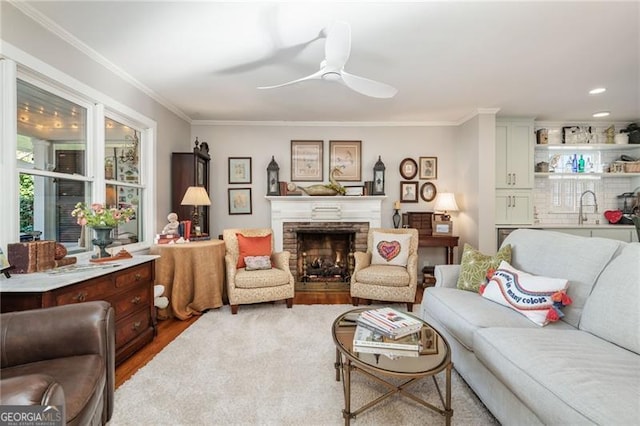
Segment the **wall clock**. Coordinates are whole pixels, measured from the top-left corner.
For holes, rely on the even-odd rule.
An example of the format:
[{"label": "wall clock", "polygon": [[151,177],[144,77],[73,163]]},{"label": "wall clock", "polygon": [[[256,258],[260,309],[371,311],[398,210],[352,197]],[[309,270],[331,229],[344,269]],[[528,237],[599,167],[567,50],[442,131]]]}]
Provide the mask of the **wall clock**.
[{"label": "wall clock", "polygon": [[420,195],[423,200],[427,202],[433,201],[435,199],[437,192],[437,190],[434,184],[430,182],[425,182],[421,187],[420,191]]},{"label": "wall clock", "polygon": [[402,177],[406,180],[410,180],[414,178],[417,174],[418,170],[418,166],[416,161],[411,158],[406,158],[401,161],[399,168],[399,171]]}]

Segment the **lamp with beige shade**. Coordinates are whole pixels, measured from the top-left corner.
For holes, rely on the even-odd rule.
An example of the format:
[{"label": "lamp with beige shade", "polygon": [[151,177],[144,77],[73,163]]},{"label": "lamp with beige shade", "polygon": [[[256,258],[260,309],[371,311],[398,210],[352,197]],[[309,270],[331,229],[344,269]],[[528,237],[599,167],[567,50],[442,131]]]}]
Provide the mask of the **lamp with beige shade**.
[{"label": "lamp with beige shade", "polygon": [[204,187],[194,186],[188,187],[182,200],[180,205],[186,205],[195,206],[192,215],[192,230],[194,235],[201,235],[199,223],[199,206],[207,206],[211,205],[210,199]]}]

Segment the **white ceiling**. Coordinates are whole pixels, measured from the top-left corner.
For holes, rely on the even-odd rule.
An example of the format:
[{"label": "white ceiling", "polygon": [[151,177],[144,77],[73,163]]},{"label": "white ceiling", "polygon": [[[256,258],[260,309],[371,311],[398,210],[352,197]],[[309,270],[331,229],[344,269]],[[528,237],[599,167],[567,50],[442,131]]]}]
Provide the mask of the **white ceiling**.
[{"label": "white ceiling", "polygon": [[[640,2],[610,2],[365,2],[179,2],[47,1],[26,3],[34,17],[53,22],[135,80],[148,92],[190,120],[412,122],[458,123],[484,108],[499,108],[498,116],[529,116],[541,120],[592,121],[592,113],[605,109],[612,114],[604,121],[630,121],[640,119]],[[335,20],[347,21],[352,28],[352,48],[346,71],[393,85],[400,91],[393,99],[370,99],[333,82],[311,81],[271,90],[256,90],[257,86],[282,83],[316,72],[324,55],[324,38],[318,36],[326,25]],[[608,90],[600,96],[588,95],[589,89],[603,85]]]}]

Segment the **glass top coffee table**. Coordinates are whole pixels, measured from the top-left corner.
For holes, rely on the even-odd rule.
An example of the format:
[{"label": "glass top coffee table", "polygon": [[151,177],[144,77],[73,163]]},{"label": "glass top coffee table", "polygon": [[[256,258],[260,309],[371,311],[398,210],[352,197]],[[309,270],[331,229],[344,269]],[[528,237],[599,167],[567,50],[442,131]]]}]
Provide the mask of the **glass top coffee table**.
[{"label": "glass top coffee table", "polygon": [[[398,357],[393,359],[384,355],[357,352],[353,351],[353,340],[356,327],[355,319],[360,312],[367,310],[361,308],[346,312],[338,317],[334,322],[332,328],[332,334],[336,347],[336,382],[342,379],[345,404],[343,415],[345,425],[349,425],[351,419],[389,397],[397,393],[413,400],[445,417],[446,424],[450,425],[453,412],[451,405],[451,372],[453,365],[451,361],[450,350],[448,343],[438,332],[423,321],[425,327],[430,328],[436,335],[437,353],[421,354],[416,357]],[[351,411],[351,372],[358,372],[386,386],[390,389],[384,394],[354,411]],[[438,407],[411,393],[407,389],[410,385],[425,377],[431,377],[437,390],[443,408]],[[445,370],[446,383],[444,396],[436,380],[435,375]],[[395,378],[406,379],[399,386],[384,379]]]}]

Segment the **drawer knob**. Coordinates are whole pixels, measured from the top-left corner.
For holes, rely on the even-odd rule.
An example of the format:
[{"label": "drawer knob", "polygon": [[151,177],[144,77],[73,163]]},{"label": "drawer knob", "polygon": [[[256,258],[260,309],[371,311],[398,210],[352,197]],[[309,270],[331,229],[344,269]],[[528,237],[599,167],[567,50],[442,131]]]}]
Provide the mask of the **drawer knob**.
[{"label": "drawer knob", "polygon": [[132,326],[132,330],[136,331],[139,330],[140,326],[141,326],[141,322],[140,321],[136,321]]},{"label": "drawer knob", "polygon": [[143,276],[139,273],[136,273],[134,277],[136,281],[140,281],[142,277]]},{"label": "drawer knob", "polygon": [[141,297],[139,296],[135,296],[131,301],[131,303],[136,305],[140,303],[141,301]]},{"label": "drawer knob", "polygon": [[85,292],[81,292],[72,298],[75,300],[79,302],[84,302],[86,299],[88,294]]}]

